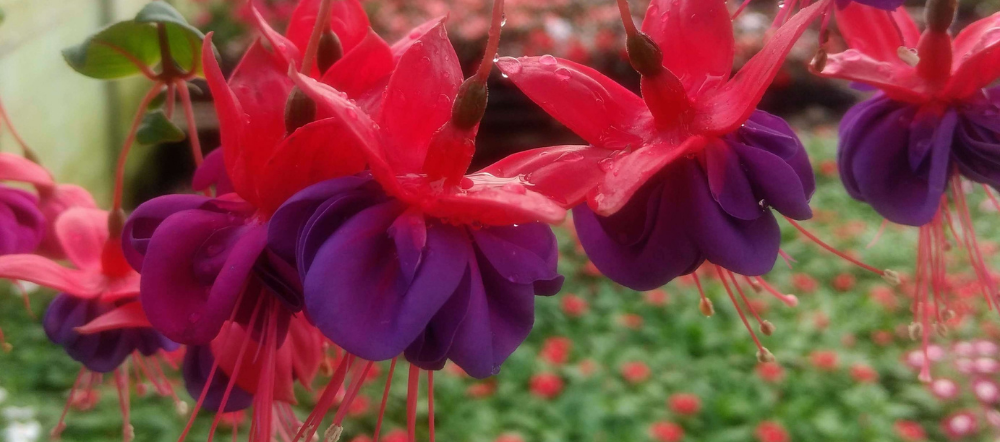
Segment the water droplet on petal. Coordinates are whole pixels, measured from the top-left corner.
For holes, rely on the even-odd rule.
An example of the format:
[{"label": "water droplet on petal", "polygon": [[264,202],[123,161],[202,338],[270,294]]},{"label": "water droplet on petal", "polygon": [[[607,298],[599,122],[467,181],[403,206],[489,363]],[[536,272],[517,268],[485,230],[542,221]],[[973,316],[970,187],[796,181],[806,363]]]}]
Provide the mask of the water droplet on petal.
[{"label": "water droplet on petal", "polygon": [[502,14],[500,25],[501,23],[501,27],[505,26],[507,22],[507,18],[505,13]]},{"label": "water droplet on petal", "polygon": [[565,81],[569,80],[571,77],[571,73],[569,69],[562,67],[556,69],[555,74],[560,80]]},{"label": "water droplet on petal", "polygon": [[556,65],[557,61],[555,57],[549,54],[547,54],[540,57],[539,61],[542,65],[551,66]]},{"label": "water droplet on petal", "polygon": [[518,183],[508,183],[501,186],[502,190],[512,193],[519,194],[521,195],[526,194],[527,189],[522,185]]}]

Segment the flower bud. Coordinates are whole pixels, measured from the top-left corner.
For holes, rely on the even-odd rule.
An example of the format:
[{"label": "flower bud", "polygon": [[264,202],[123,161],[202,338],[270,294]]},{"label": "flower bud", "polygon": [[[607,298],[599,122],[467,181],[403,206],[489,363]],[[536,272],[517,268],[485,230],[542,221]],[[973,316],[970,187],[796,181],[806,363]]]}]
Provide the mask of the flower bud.
[{"label": "flower bud", "polygon": [[928,0],[926,4],[925,13],[925,18],[927,30],[940,33],[947,32],[954,21],[957,9],[957,0]]},{"label": "flower bud", "polygon": [[488,101],[488,88],[486,83],[477,77],[473,76],[466,80],[461,86],[454,102],[452,112],[452,122],[457,128],[466,130],[474,127],[481,122],[486,110]]},{"label": "flower bud", "polygon": [[327,28],[321,35],[318,44],[316,59],[317,65],[321,73],[324,73],[344,56],[344,51],[343,46],[337,34]]},{"label": "flower bud", "polygon": [[291,134],[299,128],[314,121],[316,113],[316,105],[299,87],[294,87],[290,93],[286,102],[285,113],[285,122],[287,134]]},{"label": "flower bud", "polygon": [[713,304],[710,300],[706,298],[702,298],[699,304],[699,309],[704,316],[709,317],[713,316],[715,312]]},{"label": "flower bud", "polygon": [[654,76],[663,70],[662,62],[663,58],[662,52],[658,46],[647,34],[640,32],[627,37],[627,51],[630,63],[635,70],[644,76]]},{"label": "flower bud", "polygon": [[113,239],[118,238],[121,236],[126,220],[125,212],[119,208],[109,213],[108,220],[108,225],[109,237]]},{"label": "flower bud", "polygon": [[765,319],[760,325],[760,332],[767,336],[771,336],[777,328],[770,322]]},{"label": "flower bud", "polygon": [[773,355],[767,348],[762,347],[757,353],[757,358],[760,363],[770,363],[775,362],[776,359]]}]

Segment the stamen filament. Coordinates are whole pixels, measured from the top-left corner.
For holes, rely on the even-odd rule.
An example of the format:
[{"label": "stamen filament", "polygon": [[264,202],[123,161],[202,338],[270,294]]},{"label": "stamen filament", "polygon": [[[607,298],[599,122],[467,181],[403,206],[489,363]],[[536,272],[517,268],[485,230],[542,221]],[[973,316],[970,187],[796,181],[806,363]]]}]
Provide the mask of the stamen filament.
[{"label": "stamen filament", "polygon": [[798,304],[798,298],[793,295],[784,294],[780,292],[768,283],[761,277],[756,277],[755,280],[768,292],[785,304],[790,307],[796,307]]},{"label": "stamen filament", "polygon": [[716,265],[715,267],[719,277],[725,288],[727,293],[730,298],[732,303],[736,309],[741,320],[750,334],[752,339],[757,347],[760,354],[765,354],[765,348],[760,342],[735,298],[723,272],[722,268]]},{"label": "stamen filament", "polygon": [[872,240],[867,244],[866,249],[872,248],[879,240],[882,236],[889,222],[887,219],[883,219],[878,230]]},{"label": "stamen filament", "polygon": [[333,420],[334,425],[340,426],[342,423],[348,409],[356,397],[366,376],[374,363],[371,361],[367,361],[361,370],[356,371],[349,385],[347,394],[341,404]]},{"label": "stamen filament", "polygon": [[[71,389],[67,400],[57,424],[50,432],[50,439],[58,439],[65,428],[65,420],[74,397],[82,382],[84,375],[88,373],[86,367],[81,367]],[[0,335],[0,339],[2,339],[2,335]]]},{"label": "stamen filament", "polygon": [[805,236],[821,247],[847,261],[873,273],[883,276],[887,272],[873,267],[840,251],[819,239],[819,238],[804,228],[791,218],[785,217],[788,222]]},{"label": "stamen filament", "polygon": [[417,401],[419,393],[419,380],[420,368],[411,363],[409,371],[408,382],[407,409],[408,442],[416,442],[416,413]]},{"label": "stamen filament", "polygon": [[435,442],[435,423],[434,400],[434,379],[433,381],[434,372],[430,370],[427,371],[428,392],[427,405],[428,403],[429,435],[429,442]]},{"label": "stamen filament", "polygon": [[28,145],[15,128],[2,102],[0,102],[0,119],[6,125],[12,136],[21,148],[24,157],[32,160],[33,161],[37,161],[37,154]]},{"label": "stamen filament", "polygon": [[380,406],[373,438],[373,442],[378,442],[380,434],[385,411],[392,382],[393,376],[397,361],[397,358],[393,358],[388,371],[388,375]]}]

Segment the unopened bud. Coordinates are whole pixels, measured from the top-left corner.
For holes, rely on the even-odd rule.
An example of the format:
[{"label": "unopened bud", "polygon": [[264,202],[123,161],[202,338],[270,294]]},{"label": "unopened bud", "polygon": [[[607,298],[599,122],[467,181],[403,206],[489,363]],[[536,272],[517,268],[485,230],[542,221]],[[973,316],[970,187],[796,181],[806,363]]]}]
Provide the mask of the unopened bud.
[{"label": "unopened bud", "polygon": [[644,76],[654,76],[663,70],[662,62],[663,58],[662,52],[656,43],[645,33],[639,32],[635,34],[627,37],[627,51],[630,63],[635,70]]},{"label": "unopened bud", "polygon": [[704,316],[709,317],[713,316],[715,312],[713,303],[707,298],[702,298],[699,304],[699,309]]},{"label": "unopened bud", "polygon": [[765,319],[760,325],[760,332],[767,336],[771,336],[774,332],[776,328],[772,323]]},{"label": "unopened bud", "polygon": [[927,30],[934,32],[947,32],[954,21],[957,9],[957,0],[928,0],[926,4],[925,13],[925,18]]},{"label": "unopened bud", "polygon": [[290,93],[286,102],[285,113],[285,124],[287,133],[291,134],[301,127],[314,121],[316,113],[316,103],[300,89],[295,86]]},{"label": "unopened bud", "polygon": [[908,65],[914,67],[918,65],[920,60],[919,56],[912,50],[904,46],[897,47],[897,54],[898,58]]},{"label": "unopened bud", "polygon": [[344,51],[343,46],[338,36],[331,29],[326,29],[321,35],[318,44],[316,59],[317,65],[321,73],[324,73],[344,56]]},{"label": "unopened bud", "polygon": [[949,331],[947,326],[941,323],[935,323],[934,326],[935,331],[940,337],[945,338],[948,336],[948,331]]},{"label": "unopened bud", "polygon": [[901,280],[899,275],[897,271],[886,269],[881,275],[884,280],[894,286],[900,285]]},{"label": "unopened bud", "polygon": [[910,339],[915,341],[920,339],[923,334],[923,328],[922,324],[918,323],[911,323],[908,327],[908,332]]},{"label": "unopened bud", "polygon": [[762,347],[756,354],[757,358],[760,363],[766,363],[775,362],[776,359],[773,355],[767,348]]},{"label": "unopened bud", "polygon": [[818,49],[816,54],[811,62],[812,68],[815,72],[820,73],[824,70],[828,60],[828,54],[823,48]]},{"label": "unopened bud", "polygon": [[473,128],[480,123],[486,111],[488,100],[488,88],[486,83],[477,77],[473,76],[468,79],[461,85],[453,105],[452,114],[452,122],[457,128],[465,130]]},{"label": "unopened bud", "polygon": [[343,431],[343,427],[336,424],[332,424],[327,430],[324,435],[323,442],[338,442],[340,439]]},{"label": "unopened bud", "polygon": [[116,239],[120,237],[123,231],[126,220],[125,212],[120,208],[110,212],[107,221],[108,225],[109,237],[112,239]]}]

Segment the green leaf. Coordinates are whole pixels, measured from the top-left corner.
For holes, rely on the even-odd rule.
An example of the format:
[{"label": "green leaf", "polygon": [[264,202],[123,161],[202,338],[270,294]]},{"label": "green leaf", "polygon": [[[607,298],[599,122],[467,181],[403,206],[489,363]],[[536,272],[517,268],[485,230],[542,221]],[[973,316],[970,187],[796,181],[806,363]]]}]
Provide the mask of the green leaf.
[{"label": "green leaf", "polygon": [[85,40],[82,44],[64,50],[63,55],[69,65],[75,70],[86,76],[99,79],[115,79],[141,74],[145,68],[150,70],[161,60],[160,39],[157,26],[163,26],[170,55],[178,68],[185,72],[195,71],[196,75],[201,76],[203,72],[200,65],[200,53],[204,34],[186,22],[180,14],[166,3],[154,2],[149,4],[139,12],[134,20],[124,21],[108,26]]},{"label": "green leaf", "polygon": [[141,144],[146,145],[151,145],[183,141],[186,137],[185,133],[168,119],[164,112],[157,110],[146,114],[143,119],[136,134],[136,141]]}]

